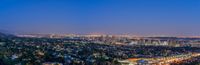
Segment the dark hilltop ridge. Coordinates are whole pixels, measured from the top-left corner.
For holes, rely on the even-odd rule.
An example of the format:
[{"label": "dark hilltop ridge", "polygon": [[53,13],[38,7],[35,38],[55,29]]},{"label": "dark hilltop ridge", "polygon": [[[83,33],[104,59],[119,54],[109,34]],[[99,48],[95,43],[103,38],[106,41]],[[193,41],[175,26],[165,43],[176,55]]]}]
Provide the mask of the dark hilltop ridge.
[{"label": "dark hilltop ridge", "polygon": [[0,33],[0,38],[8,37],[7,36],[7,35],[1,32]]},{"label": "dark hilltop ridge", "polygon": [[15,35],[8,33],[4,33],[0,31],[0,38],[8,38],[17,37]]}]

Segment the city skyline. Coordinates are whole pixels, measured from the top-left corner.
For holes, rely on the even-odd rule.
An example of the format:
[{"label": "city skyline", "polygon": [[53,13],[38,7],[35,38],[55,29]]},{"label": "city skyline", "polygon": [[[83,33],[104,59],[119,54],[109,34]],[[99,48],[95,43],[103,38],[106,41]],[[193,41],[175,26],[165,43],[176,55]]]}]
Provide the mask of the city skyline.
[{"label": "city skyline", "polygon": [[143,0],[133,0],[135,1],[127,0],[128,1],[120,0],[88,0],[80,1],[76,0],[56,1],[50,0],[52,1],[38,0],[15,0],[11,1],[3,0],[0,3],[0,29],[10,31],[17,33],[46,33],[75,34],[88,34],[92,33],[103,34],[121,34],[144,35],[158,35],[181,36],[199,36],[200,31],[198,30],[200,22],[200,11],[200,1],[196,0],[188,1],[190,0],[157,0],[153,1]]}]

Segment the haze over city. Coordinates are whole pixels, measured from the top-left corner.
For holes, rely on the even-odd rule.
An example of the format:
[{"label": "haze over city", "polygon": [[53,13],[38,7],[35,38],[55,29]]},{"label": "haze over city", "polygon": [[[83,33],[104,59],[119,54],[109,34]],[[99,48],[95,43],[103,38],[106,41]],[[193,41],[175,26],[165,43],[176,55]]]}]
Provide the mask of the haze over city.
[{"label": "haze over city", "polygon": [[0,0],[0,29],[10,31],[17,33],[59,33],[87,34],[91,33],[112,34],[122,34],[145,35],[162,35],[179,36],[183,35],[184,36],[199,36],[200,31],[198,30],[200,22],[200,1],[198,0],[140,0],[86,0],[80,1],[82,0],[47,0]]}]

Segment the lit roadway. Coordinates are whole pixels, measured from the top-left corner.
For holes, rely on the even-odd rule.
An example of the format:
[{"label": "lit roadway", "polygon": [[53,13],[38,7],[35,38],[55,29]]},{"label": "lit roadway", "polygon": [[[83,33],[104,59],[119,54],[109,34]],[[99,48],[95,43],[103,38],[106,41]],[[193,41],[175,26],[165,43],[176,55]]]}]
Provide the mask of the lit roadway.
[{"label": "lit roadway", "polygon": [[138,64],[137,61],[140,60],[144,60],[148,61],[148,64],[145,65],[169,65],[173,63],[180,63],[184,60],[186,60],[196,57],[200,56],[200,53],[190,53],[188,54],[184,54],[173,56],[166,57],[154,58],[131,58],[126,60],[120,61],[118,61],[122,64],[120,65],[134,65]]},{"label": "lit roadway", "polygon": [[158,58],[154,59],[156,58],[152,59],[148,59],[150,64],[155,65],[170,65],[172,63],[179,63],[183,61],[184,60],[190,59],[194,57],[200,56],[200,53],[189,53],[191,54],[186,54],[174,56],[166,57]]}]

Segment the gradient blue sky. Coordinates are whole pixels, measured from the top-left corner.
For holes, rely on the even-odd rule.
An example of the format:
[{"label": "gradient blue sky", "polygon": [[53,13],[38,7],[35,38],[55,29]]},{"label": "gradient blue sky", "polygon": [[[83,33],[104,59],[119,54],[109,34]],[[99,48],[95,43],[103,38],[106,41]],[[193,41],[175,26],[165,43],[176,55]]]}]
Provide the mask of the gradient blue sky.
[{"label": "gradient blue sky", "polygon": [[200,35],[200,0],[0,0],[0,29],[5,30],[11,31],[19,33],[70,33],[81,34],[94,33],[117,34],[123,34],[146,35]]}]

